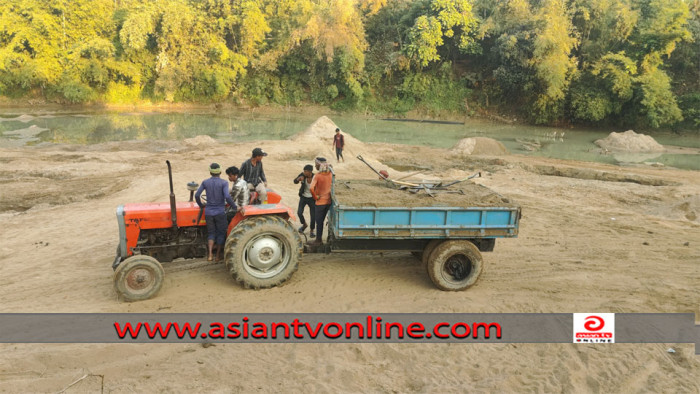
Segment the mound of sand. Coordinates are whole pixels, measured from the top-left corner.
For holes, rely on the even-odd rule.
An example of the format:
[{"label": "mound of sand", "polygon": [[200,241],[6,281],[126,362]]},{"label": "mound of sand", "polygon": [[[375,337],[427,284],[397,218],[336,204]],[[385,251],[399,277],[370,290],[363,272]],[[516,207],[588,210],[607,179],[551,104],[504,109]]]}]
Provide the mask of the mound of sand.
[{"label": "mound of sand", "polygon": [[[335,134],[335,129],[339,127],[327,116],[323,116],[319,118],[305,130],[292,137],[293,141],[298,142],[309,150],[317,153],[316,156],[322,156],[327,158],[336,157],[332,148],[333,138]],[[364,148],[364,143],[354,137],[341,129],[341,133],[343,134],[346,148],[352,147],[352,151],[359,152]]]},{"label": "mound of sand", "polygon": [[17,121],[21,122],[26,123],[35,119],[35,117],[30,115],[25,114],[12,118],[1,118],[0,116],[0,122],[5,121]]},{"label": "mound of sand", "polygon": [[516,206],[510,200],[484,186],[466,181],[449,187],[450,193],[436,191],[433,197],[423,191],[413,194],[406,190],[399,190],[381,180],[337,180],[335,188],[335,194],[339,204],[348,206],[361,207],[428,207],[432,206],[455,207]]},{"label": "mound of sand", "polygon": [[217,144],[217,141],[211,137],[207,135],[198,135],[198,136],[191,138],[186,139],[183,141],[186,145],[199,147],[200,146],[207,146]]},{"label": "mound of sand", "polygon": [[491,138],[483,137],[462,138],[451,150],[452,153],[462,155],[479,155],[498,156],[505,155],[509,153],[505,146],[500,142]]},{"label": "mound of sand", "polygon": [[665,148],[650,136],[636,133],[632,130],[628,130],[623,133],[612,132],[604,139],[596,140],[594,143],[603,149],[614,152],[661,152],[665,151]]}]

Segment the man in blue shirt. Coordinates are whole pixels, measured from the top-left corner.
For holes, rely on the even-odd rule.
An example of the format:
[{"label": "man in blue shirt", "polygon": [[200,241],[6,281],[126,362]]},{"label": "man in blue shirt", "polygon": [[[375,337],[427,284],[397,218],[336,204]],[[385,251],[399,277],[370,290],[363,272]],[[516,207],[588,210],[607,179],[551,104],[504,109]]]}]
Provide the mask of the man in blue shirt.
[{"label": "man in blue shirt", "polygon": [[206,202],[205,217],[208,234],[208,261],[213,261],[213,248],[215,244],[217,245],[216,260],[220,262],[221,256],[221,251],[225,241],[228,224],[225,211],[225,204],[228,203],[233,209],[237,208],[229,193],[228,188],[228,182],[220,178],[221,170],[220,164],[213,163],[209,166],[210,178],[203,180],[195,195],[196,202],[201,207],[205,206],[202,202],[201,197],[202,192],[206,190]]}]

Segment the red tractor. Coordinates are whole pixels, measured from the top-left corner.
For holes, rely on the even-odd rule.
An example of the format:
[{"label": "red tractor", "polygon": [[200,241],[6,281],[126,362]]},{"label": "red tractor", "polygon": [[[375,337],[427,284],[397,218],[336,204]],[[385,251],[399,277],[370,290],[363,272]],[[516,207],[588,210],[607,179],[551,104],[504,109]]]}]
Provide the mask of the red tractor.
[{"label": "red tractor", "polygon": [[[140,203],[120,205],[117,209],[117,218],[119,230],[119,244],[113,265],[115,290],[128,302],[152,298],[160,289],[164,279],[164,271],[161,263],[170,262],[178,258],[192,259],[205,257],[207,253],[207,234],[204,211],[191,198],[198,186],[195,182],[187,185],[191,195],[189,201],[176,203],[173,188],[171,163],[167,161],[170,186],[170,203]],[[267,288],[276,286],[287,280],[297,269],[303,251],[301,238],[290,221],[294,216],[293,210],[280,203],[282,196],[268,189],[268,203],[242,206],[229,223],[224,251],[224,261],[233,278],[248,288]],[[252,195],[250,202],[257,196]]]}]

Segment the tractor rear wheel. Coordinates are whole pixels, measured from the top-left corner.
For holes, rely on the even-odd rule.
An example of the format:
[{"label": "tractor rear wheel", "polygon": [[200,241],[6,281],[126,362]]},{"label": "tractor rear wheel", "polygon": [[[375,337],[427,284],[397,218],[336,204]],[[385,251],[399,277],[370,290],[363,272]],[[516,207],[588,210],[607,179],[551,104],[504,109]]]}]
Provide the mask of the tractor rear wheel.
[{"label": "tractor rear wheel", "polygon": [[278,216],[258,216],[241,221],[230,233],[225,244],[225,262],[233,278],[248,288],[269,288],[279,285],[287,280],[297,270],[303,249],[301,239],[298,233],[288,221]]},{"label": "tractor rear wheel", "polygon": [[480,252],[474,244],[465,240],[454,240],[441,243],[431,253],[428,264],[428,274],[435,285],[442,290],[451,291],[457,291],[466,289],[471,286],[477,281],[483,266],[483,260]]},{"label": "tractor rear wheel", "polygon": [[162,286],[164,278],[164,271],[161,265],[155,258],[144,255],[136,255],[128,258],[121,263],[116,269],[114,276],[114,285],[117,292],[123,299],[130,302],[148,299],[156,295]]}]

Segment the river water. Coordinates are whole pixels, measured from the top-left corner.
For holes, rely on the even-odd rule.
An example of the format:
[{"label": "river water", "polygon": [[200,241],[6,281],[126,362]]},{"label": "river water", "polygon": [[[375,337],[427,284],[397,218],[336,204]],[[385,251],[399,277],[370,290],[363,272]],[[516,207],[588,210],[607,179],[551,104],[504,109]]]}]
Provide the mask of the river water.
[{"label": "river water", "polygon": [[[234,142],[273,139],[286,139],[305,129],[323,114],[283,111],[261,115],[251,111],[212,111],[145,112],[63,111],[34,109],[0,109],[0,147],[11,147],[58,143],[79,144],[92,144],[115,141],[140,140],[175,140],[207,135],[223,142]],[[662,145],[692,148],[691,153],[678,153],[678,149],[672,149],[675,153],[640,155],[622,155],[602,154],[593,141],[606,137],[611,131],[621,132],[625,130],[569,129],[510,124],[481,120],[471,120],[458,124],[370,119],[356,115],[328,115],[342,130],[365,142],[381,142],[449,148],[462,138],[480,136],[493,138],[502,142],[511,153],[625,165],[644,162],[700,171],[700,133],[677,134],[660,132],[651,134]]]}]

